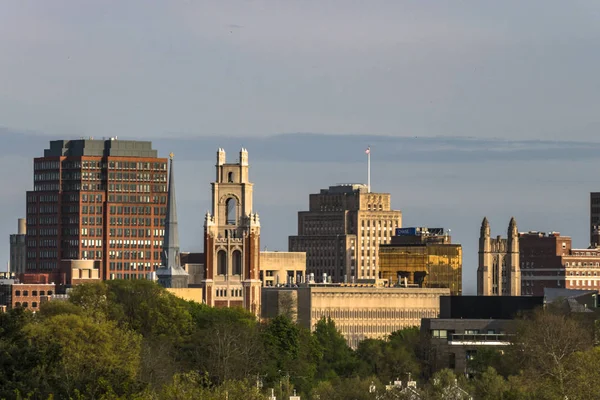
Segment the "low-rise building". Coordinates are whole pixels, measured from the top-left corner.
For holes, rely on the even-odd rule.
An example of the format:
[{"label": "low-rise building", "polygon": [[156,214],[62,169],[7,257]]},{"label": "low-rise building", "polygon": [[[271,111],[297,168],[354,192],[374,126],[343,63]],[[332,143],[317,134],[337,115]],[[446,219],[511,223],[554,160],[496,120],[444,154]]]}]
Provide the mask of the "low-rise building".
[{"label": "low-rise building", "polygon": [[11,285],[11,301],[10,308],[22,307],[34,311],[38,311],[43,297],[47,296],[51,296],[55,293],[56,285],[52,284],[28,284],[16,283]]},{"label": "low-rise building", "polygon": [[264,286],[275,286],[301,283],[304,279],[306,270],[306,252],[290,252],[268,251],[262,251],[260,254],[260,276]]},{"label": "low-rise building", "polygon": [[262,287],[262,318],[271,318],[281,314],[289,315],[302,325],[312,330],[321,318],[333,318],[337,328],[345,337],[349,346],[356,348],[360,341],[371,338],[385,338],[394,331],[413,326],[420,326],[422,318],[437,318],[440,308],[439,297],[449,295],[451,290],[444,288],[420,288],[386,287],[363,284],[311,284],[298,287]]}]

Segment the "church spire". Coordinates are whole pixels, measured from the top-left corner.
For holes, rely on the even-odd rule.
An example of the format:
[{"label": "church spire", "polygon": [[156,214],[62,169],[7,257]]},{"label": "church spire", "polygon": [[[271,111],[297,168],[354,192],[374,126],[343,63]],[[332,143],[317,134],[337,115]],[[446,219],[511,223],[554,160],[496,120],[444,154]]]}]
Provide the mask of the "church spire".
[{"label": "church spire", "polygon": [[175,186],[173,159],[174,155],[170,153],[170,163],[168,185],[167,205],[165,223],[165,231],[163,245],[163,249],[161,257],[162,265],[157,271],[158,280],[162,286],[172,288],[183,288],[187,287],[188,281],[188,275],[181,266],[177,216]]},{"label": "church spire", "polygon": [[170,162],[168,186],[167,206],[165,224],[165,232],[163,246],[163,258],[166,256],[166,260],[163,259],[163,267],[172,267],[174,262],[176,262],[175,266],[180,266],[179,261],[179,243],[176,200],[175,185],[173,161],[174,154],[170,152]]}]

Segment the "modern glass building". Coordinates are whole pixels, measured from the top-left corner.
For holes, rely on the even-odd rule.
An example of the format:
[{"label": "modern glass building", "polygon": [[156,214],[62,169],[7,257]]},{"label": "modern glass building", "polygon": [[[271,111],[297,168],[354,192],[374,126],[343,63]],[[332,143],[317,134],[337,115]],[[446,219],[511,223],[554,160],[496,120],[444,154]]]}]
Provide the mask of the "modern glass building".
[{"label": "modern glass building", "polygon": [[452,244],[449,234],[441,228],[430,229],[426,228],[401,228],[396,231],[396,236],[392,237],[391,244],[379,246],[379,278],[387,280],[389,286],[407,286],[427,288],[450,288],[452,295],[462,295],[462,246],[458,244]]}]

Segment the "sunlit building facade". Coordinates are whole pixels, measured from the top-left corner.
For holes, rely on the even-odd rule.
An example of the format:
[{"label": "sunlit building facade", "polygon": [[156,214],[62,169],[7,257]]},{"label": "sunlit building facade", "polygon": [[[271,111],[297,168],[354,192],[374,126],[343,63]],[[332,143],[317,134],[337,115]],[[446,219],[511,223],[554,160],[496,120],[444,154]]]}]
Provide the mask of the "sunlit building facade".
[{"label": "sunlit building facade", "polygon": [[448,288],[453,295],[462,295],[462,245],[451,243],[451,236],[442,228],[403,228],[396,230],[396,236],[392,237],[391,244],[379,246],[379,278],[386,280],[389,286],[402,286],[428,288]]}]

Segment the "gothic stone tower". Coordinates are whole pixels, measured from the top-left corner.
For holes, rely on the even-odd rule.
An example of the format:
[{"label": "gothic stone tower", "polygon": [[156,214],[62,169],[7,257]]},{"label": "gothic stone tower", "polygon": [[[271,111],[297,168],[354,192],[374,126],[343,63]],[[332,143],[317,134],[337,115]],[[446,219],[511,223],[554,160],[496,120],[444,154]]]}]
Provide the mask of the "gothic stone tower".
[{"label": "gothic stone tower", "polygon": [[510,222],[506,239],[499,237],[491,238],[490,231],[490,227],[487,217],[483,220],[480,233],[479,246],[479,263],[477,273],[477,294],[488,296],[519,296],[521,292],[520,256],[519,249],[519,236],[517,228],[516,221],[513,216]]},{"label": "gothic stone tower", "polygon": [[205,304],[218,307],[243,307],[258,316],[260,312],[261,281],[259,276],[260,224],[258,214],[253,213],[253,185],[249,180],[248,152],[243,147],[239,154],[239,163],[226,163],[226,153],[221,147],[217,152],[216,179],[212,184],[212,213],[206,213],[204,232],[205,266],[205,279],[203,283]]}]

